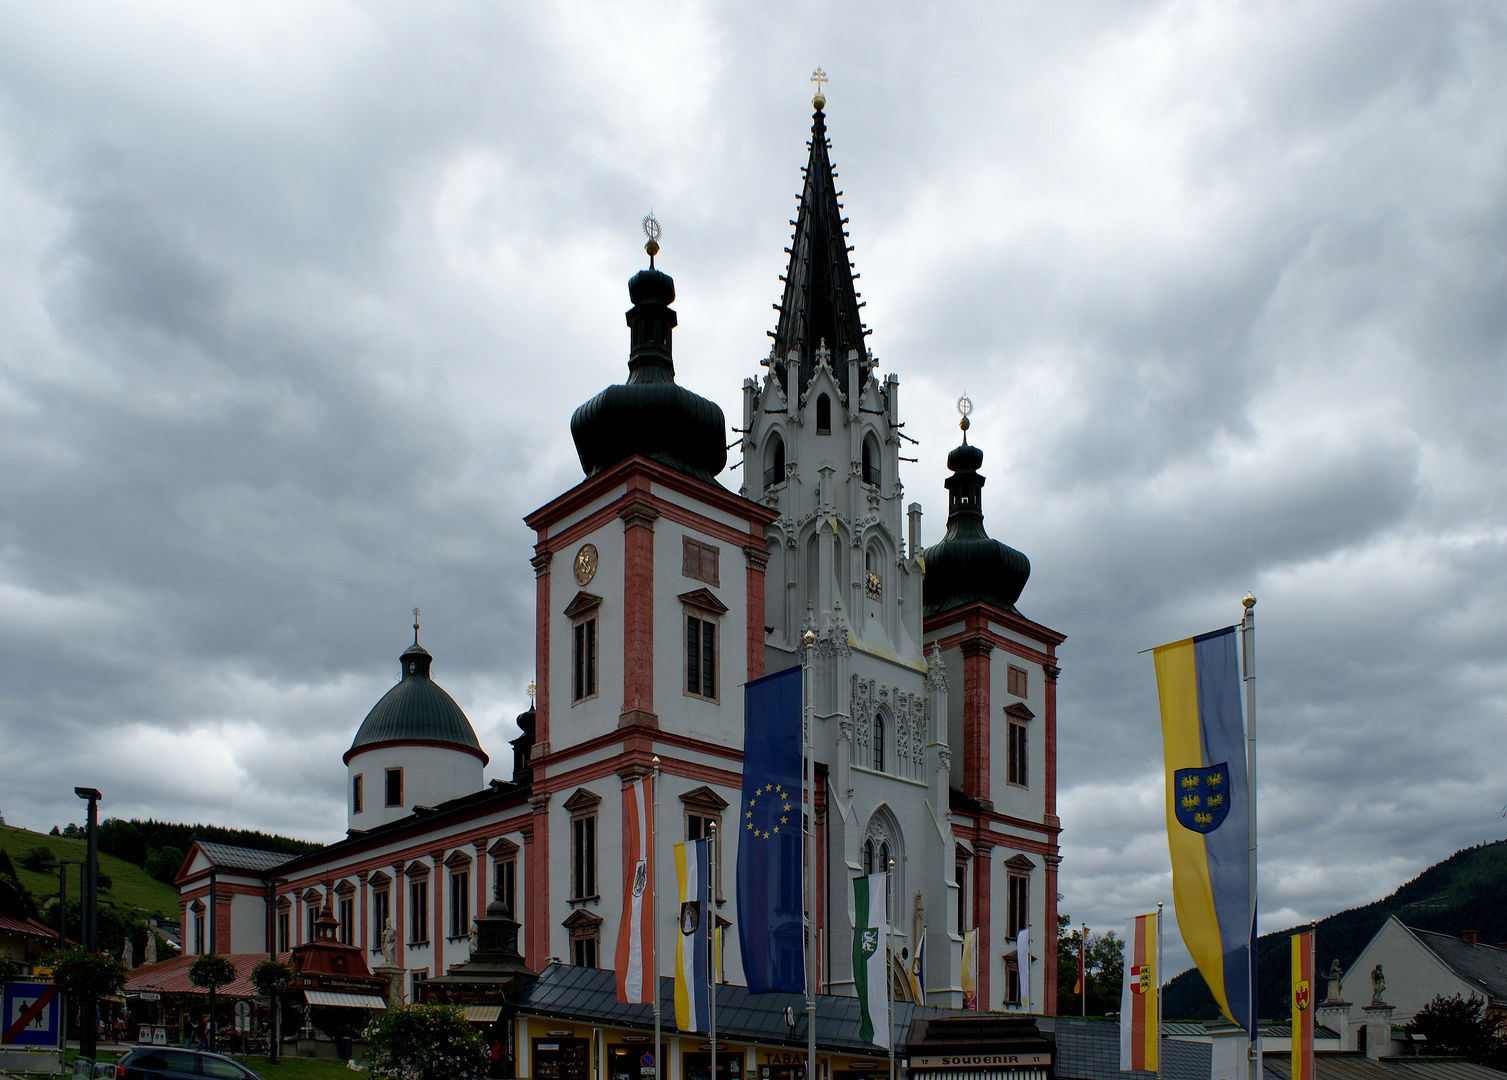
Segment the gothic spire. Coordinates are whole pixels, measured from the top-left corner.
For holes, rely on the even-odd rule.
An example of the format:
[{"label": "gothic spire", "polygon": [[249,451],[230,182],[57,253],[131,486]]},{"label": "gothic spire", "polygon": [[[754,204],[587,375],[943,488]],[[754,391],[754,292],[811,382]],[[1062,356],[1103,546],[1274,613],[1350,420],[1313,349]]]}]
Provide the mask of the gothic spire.
[{"label": "gothic spire", "polygon": [[851,262],[847,232],[829,154],[830,144],[826,134],[823,94],[816,96],[808,158],[792,242],[787,250],[790,256],[774,339],[773,358],[782,386],[786,377],[785,364],[792,351],[800,357],[800,388],[803,392],[814,370],[816,350],[824,344],[831,354],[834,373],[844,393],[849,393],[847,359],[850,350],[856,350],[862,362],[859,369],[860,388],[868,373],[868,353]]}]

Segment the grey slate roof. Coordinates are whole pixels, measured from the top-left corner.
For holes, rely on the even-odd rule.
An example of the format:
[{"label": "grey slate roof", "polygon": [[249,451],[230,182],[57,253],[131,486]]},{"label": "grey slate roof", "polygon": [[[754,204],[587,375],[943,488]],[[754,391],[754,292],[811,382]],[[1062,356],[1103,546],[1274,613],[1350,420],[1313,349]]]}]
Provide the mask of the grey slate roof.
[{"label": "grey slate roof", "polygon": [[[1421,1057],[1386,1058],[1379,1061],[1368,1059],[1365,1054],[1356,1052],[1323,1052],[1315,1054],[1315,1080],[1503,1080],[1505,1073],[1458,1059]],[[1290,1080],[1291,1062],[1289,1054],[1267,1052],[1263,1056],[1264,1080]]]},{"label": "grey slate roof", "polygon": [[[611,970],[552,964],[513,999],[518,1008],[538,1014],[576,1020],[588,1016],[603,1023],[653,1030],[652,1007],[647,1004],[623,1004],[616,1000],[615,976]],[[717,989],[717,1027],[719,1040],[799,1047],[806,1043],[806,1018],[804,997],[796,994],[750,995],[745,987],[725,983]],[[817,1043],[824,1050],[871,1054],[876,1048],[857,1039],[860,1021],[858,998],[820,994],[817,1004]],[[891,1019],[897,1047],[905,1042],[913,1014],[941,1012],[896,1001]],[[660,978],[662,1030],[675,1033],[673,978]],[[785,1022],[785,1007],[793,1009],[797,1024],[792,1032]]]},{"label": "grey slate roof", "polygon": [[[1058,1080],[1154,1080],[1156,1073],[1144,1071],[1120,1072],[1119,1067],[1119,1026],[1115,1022],[1063,1017],[1043,1017],[1036,1020],[1043,1032],[1054,1031],[1056,1044],[1055,1073]],[[1160,1050],[1163,1080],[1210,1080],[1212,1047],[1208,1044],[1168,1039],[1165,1034],[1161,1037]]]},{"label": "grey slate roof", "polygon": [[272,869],[295,857],[289,853],[247,848],[196,839],[197,845],[215,868],[239,869],[259,872]]},{"label": "grey slate roof", "polygon": [[1507,1004],[1507,950],[1484,944],[1473,944],[1457,936],[1443,934],[1407,927],[1408,931],[1455,973],[1475,987],[1495,1005]]}]

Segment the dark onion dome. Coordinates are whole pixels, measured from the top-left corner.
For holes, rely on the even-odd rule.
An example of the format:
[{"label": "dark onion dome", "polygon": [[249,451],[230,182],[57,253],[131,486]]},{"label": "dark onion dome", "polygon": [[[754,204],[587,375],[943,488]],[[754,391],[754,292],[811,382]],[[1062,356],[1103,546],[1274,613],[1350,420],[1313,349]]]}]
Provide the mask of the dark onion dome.
[{"label": "dark onion dome", "polygon": [[710,483],[726,467],[727,453],[724,414],[718,405],[676,384],[672,356],[672,333],[678,319],[670,305],[675,297],[673,278],[653,267],[653,256],[659,247],[650,241],[651,266],[635,274],[628,284],[633,307],[625,314],[632,335],[627,383],[610,386],[575,410],[570,427],[584,473],[589,477],[636,453]]},{"label": "dark onion dome", "polygon": [[923,603],[925,616],[936,615],[979,600],[1013,612],[1030,574],[1030,560],[1021,552],[988,536],[984,528],[980,497],[985,478],[977,471],[983,460],[982,451],[966,443],[966,426],[963,443],[951,451],[946,462],[953,475],[944,482],[950,493],[948,527],[944,540],[924,551]]},{"label": "dark onion dome", "polygon": [[490,760],[481,748],[468,718],[452,698],[430,678],[431,654],[415,642],[400,657],[402,677],[376,704],[367,715],[343,759],[347,764],[357,752],[383,745],[412,744],[450,747],[476,756],[485,764]]}]

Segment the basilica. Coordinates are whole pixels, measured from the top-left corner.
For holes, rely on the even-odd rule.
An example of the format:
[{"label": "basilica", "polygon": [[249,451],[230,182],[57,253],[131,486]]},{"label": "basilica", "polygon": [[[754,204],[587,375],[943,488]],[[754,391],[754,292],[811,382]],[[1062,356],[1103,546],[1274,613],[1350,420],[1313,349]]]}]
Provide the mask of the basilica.
[{"label": "basilica", "polygon": [[[609,968],[614,953],[626,862],[622,788],[660,762],[656,881],[673,885],[672,843],[715,835],[722,973],[730,985],[742,982],[732,867],[736,864],[746,681],[795,665],[808,664],[816,907],[809,915],[822,995],[852,995],[853,877],[891,866],[889,949],[894,997],[944,1007],[964,1004],[964,935],[975,930],[978,1008],[1054,1014],[1060,818],[1056,814],[1056,648],[1065,639],[1018,609],[1030,562],[985,531],[983,454],[962,435],[947,459],[947,530],[941,542],[922,548],[920,502],[907,503],[898,468],[907,443],[897,375],[880,373],[869,351],[821,96],[817,99],[772,345],[742,389],[740,487],[730,487],[728,424],[719,406],[676,380],[674,280],[655,264],[657,243],[629,282],[627,377],[579,406],[569,423],[584,477],[524,519],[534,536],[536,702],[519,718],[510,779],[483,781],[488,755],[459,704],[435,681],[442,668],[415,636],[398,657],[399,679],[358,726],[346,755],[347,838],[299,858],[198,842],[178,874],[188,952],[282,953],[316,938],[316,919],[378,966],[402,969],[397,991],[406,998],[472,955],[474,921],[496,898],[519,926],[518,949],[530,970]],[[676,915],[667,897],[659,905],[658,939],[672,942]],[[1029,926],[1032,956],[1017,955],[1017,933]]]}]

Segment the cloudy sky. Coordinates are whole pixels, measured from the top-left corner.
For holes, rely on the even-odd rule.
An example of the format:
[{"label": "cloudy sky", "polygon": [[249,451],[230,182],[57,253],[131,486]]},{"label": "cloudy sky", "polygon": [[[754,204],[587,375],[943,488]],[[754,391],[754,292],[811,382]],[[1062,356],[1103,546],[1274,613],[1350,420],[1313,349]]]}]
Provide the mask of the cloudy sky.
[{"label": "cloudy sky", "polygon": [[81,817],[73,784],[100,786],[107,813],[241,824],[328,841],[343,833],[342,752],[367,708],[392,682],[416,604],[438,677],[469,713],[501,776],[532,667],[532,576],[522,515],[581,479],[566,426],[573,407],[626,372],[625,279],[643,263],[638,220],[652,207],[678,288],[680,380],[740,416],[739,386],[768,348],[818,63],[830,74],[828,118],[881,369],[900,374],[904,417],[922,447],[902,476],[934,543],[944,526],[944,454],[956,441],[954,398],[967,389],[985,459],[987,526],[1033,558],[1023,611],[1066,633],[1060,699],[1064,911],[1103,929],[1169,895],[1152,664],[1136,650],[1234,621],[1247,588],[1258,595],[1264,929],[1373,899],[1458,847],[1503,836],[1507,758],[1507,16],[1494,4],[1428,4],[718,5],[3,4],[0,13],[0,808],[9,823],[43,829]]}]

